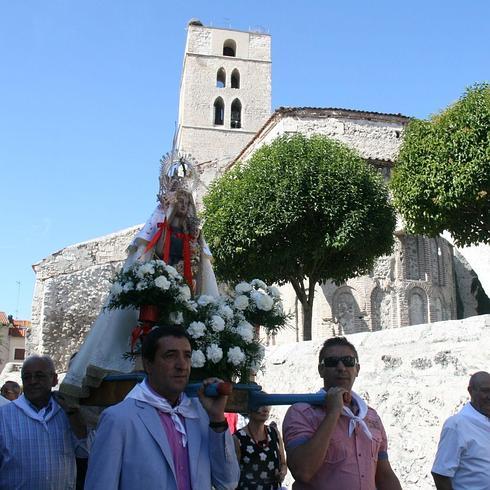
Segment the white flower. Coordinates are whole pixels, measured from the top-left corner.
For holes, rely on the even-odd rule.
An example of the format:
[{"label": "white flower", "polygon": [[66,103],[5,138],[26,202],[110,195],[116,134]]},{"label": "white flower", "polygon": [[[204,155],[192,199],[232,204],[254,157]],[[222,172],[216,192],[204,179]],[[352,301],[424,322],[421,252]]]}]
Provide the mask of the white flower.
[{"label": "white flower", "polygon": [[191,296],[191,292],[189,287],[187,286],[189,285],[184,285],[180,287],[180,293],[179,295],[181,299],[185,301],[190,300]]},{"label": "white flower", "polygon": [[250,299],[256,304],[260,301],[261,295],[262,297],[264,293],[257,290],[253,290],[250,294]]},{"label": "white flower", "polygon": [[242,337],[244,341],[249,343],[253,340],[254,336],[254,331],[253,327],[250,323],[246,321],[243,321],[238,324],[237,329],[236,329],[238,334]]},{"label": "white flower", "polygon": [[206,361],[206,359],[204,353],[200,350],[193,350],[191,356],[191,366],[194,368],[199,368],[203,367]]},{"label": "white flower", "polygon": [[146,275],[152,275],[156,272],[152,263],[148,262],[141,265],[137,268],[135,272],[137,277],[141,279]]},{"label": "white flower", "polygon": [[243,363],[245,359],[245,355],[243,351],[238,347],[234,347],[230,348],[227,355],[228,361],[232,364],[236,366],[238,366]]},{"label": "white flower", "polygon": [[139,271],[143,273],[144,274],[148,274],[153,275],[155,272],[154,265],[148,262],[140,266]]},{"label": "white flower", "polygon": [[269,293],[275,298],[279,298],[280,296],[280,292],[278,288],[274,286],[271,286],[267,289],[269,289]]},{"label": "white flower", "polygon": [[134,285],[133,282],[130,281],[125,284],[124,283],[123,290],[124,292],[128,292],[134,289]]},{"label": "white flower", "polygon": [[187,330],[187,332],[192,338],[196,339],[201,337],[205,335],[206,328],[204,323],[197,321],[199,322],[192,322],[189,326]]},{"label": "white flower", "polygon": [[175,278],[179,276],[179,274],[177,270],[172,266],[168,265],[165,265],[165,269],[166,271],[171,277]]},{"label": "white flower", "polygon": [[146,288],[146,284],[142,281],[140,281],[136,286],[136,290],[140,291]]},{"label": "white flower", "polygon": [[237,309],[241,310],[245,310],[248,306],[249,304],[249,300],[247,296],[243,295],[240,295],[236,297],[234,301],[234,305]]},{"label": "white flower", "polygon": [[118,295],[123,291],[123,287],[119,282],[115,282],[112,287],[111,289],[111,293],[114,295]]},{"label": "white flower", "polygon": [[252,286],[249,283],[245,282],[241,282],[235,286],[235,290],[238,294],[242,294],[248,292],[252,290]]},{"label": "white flower", "polygon": [[213,315],[211,318],[211,325],[213,330],[217,332],[224,330],[225,326],[225,321],[221,317],[217,315]]},{"label": "white flower", "polygon": [[251,284],[256,287],[260,289],[266,290],[267,289],[267,285],[261,280],[259,279],[255,279],[251,281]]},{"label": "white flower", "polygon": [[170,321],[174,324],[179,325],[183,323],[183,316],[182,312],[171,312],[169,316]]},{"label": "white flower", "polygon": [[211,345],[207,347],[206,353],[207,357],[210,361],[214,363],[218,363],[222,358],[223,356],[223,352],[221,348],[216,344],[211,344]]},{"label": "white flower", "polygon": [[218,312],[221,316],[227,319],[231,319],[233,316],[233,311],[228,305],[224,304],[219,307]]},{"label": "white flower", "polygon": [[273,308],[274,304],[274,302],[272,298],[266,294],[261,294],[257,301],[256,300],[257,308],[258,308],[264,311],[269,311]]},{"label": "white flower", "polygon": [[171,284],[169,280],[164,276],[163,275],[157,277],[154,282],[156,287],[157,287],[163,290],[168,290]]},{"label": "white flower", "polygon": [[206,295],[202,295],[198,297],[197,302],[198,304],[202,306],[206,306],[215,302],[214,298],[211,296]]}]

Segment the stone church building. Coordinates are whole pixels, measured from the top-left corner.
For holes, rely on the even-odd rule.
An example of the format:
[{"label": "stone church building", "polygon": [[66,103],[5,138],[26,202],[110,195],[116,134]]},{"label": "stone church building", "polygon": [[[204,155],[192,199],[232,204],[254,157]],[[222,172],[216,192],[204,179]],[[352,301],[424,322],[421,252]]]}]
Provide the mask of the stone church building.
[{"label": "stone church building", "polygon": [[[409,118],[401,115],[328,108],[281,108],[271,113],[271,38],[268,34],[207,27],[195,19],[189,22],[180,90],[178,148],[197,160],[202,182],[198,197],[198,202],[211,181],[239,161],[245,161],[262,145],[270,142],[279,135],[299,132],[306,134],[320,133],[345,143],[359,152],[369,165],[374,165],[388,180]],[[407,235],[400,224],[396,232],[396,245],[392,255],[380,258],[370,275],[352,279],[339,286],[329,283],[317,288],[313,318],[313,339],[332,335],[371,331],[473,316],[479,313],[478,298],[486,298],[475,274],[460,253],[445,239]],[[33,266],[36,276],[32,316],[32,328],[27,340],[27,349],[51,355],[64,368],[71,354],[77,350],[102,306],[109,289],[109,281],[126,257],[126,249],[139,225],[107,236],[70,246],[52,254]],[[279,343],[302,340],[301,311],[291,286],[282,287],[285,308],[293,314],[292,326],[268,341]]]}]

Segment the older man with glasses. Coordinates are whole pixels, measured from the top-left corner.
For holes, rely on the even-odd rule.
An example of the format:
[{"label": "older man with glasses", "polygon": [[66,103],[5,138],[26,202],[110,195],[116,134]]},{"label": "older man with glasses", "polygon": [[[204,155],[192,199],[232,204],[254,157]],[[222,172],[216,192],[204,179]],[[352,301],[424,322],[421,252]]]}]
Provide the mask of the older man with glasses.
[{"label": "older man with glasses", "polygon": [[386,434],[380,418],[374,409],[368,407],[365,401],[351,390],[360,369],[357,352],[354,346],[344,337],[334,337],[325,341],[319,355],[318,372],[323,380],[325,397],[324,406],[320,407],[299,403],[290,407],[283,422],[284,441],[286,447],[288,466],[295,479],[293,490],[401,490],[401,486],[388,461]]},{"label": "older man with glasses", "polygon": [[76,473],[75,464],[75,454],[87,457],[85,441],[85,429],[77,411],[65,412],[61,405],[62,401],[53,396],[52,388],[58,383],[53,361],[48,356],[31,356],[24,362],[21,373],[24,393],[18,398],[0,408],[0,489],[59,490],[74,489]]}]

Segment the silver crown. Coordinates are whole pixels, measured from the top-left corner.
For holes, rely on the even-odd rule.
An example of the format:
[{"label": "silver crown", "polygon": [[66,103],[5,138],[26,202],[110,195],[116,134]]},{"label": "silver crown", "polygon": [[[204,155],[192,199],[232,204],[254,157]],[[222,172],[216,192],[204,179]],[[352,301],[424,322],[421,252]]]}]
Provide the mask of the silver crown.
[{"label": "silver crown", "polygon": [[197,188],[199,181],[198,174],[196,168],[196,163],[190,154],[175,150],[166,154],[161,158],[160,163],[159,189],[158,198],[161,202],[169,193],[173,193],[179,190],[183,190],[191,193]]}]

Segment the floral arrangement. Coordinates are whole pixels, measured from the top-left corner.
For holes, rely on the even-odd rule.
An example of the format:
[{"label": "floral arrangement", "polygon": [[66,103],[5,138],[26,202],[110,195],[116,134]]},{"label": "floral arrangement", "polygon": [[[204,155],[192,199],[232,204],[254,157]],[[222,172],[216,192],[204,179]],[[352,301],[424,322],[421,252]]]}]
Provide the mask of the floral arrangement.
[{"label": "floral arrangement", "polygon": [[111,294],[107,308],[111,309],[124,308],[139,308],[146,305],[159,305],[159,317],[156,321],[166,321],[172,313],[176,314],[189,308],[189,301],[191,297],[191,290],[177,270],[163,261],[157,259],[146,262],[137,262],[119,272],[112,281]]},{"label": "floral arrangement", "polygon": [[242,312],[247,321],[255,325],[262,325],[268,333],[273,333],[286,324],[289,316],[284,312],[279,290],[274,286],[267,286],[262,280],[255,279],[250,282],[241,282],[235,286],[234,307]]},{"label": "floral arrangement", "polygon": [[[236,285],[233,298],[224,294],[218,298],[203,295],[192,298],[190,289],[175,268],[166,264],[161,260],[152,260],[145,263],[138,262],[119,272],[114,278],[108,308],[140,308],[140,322],[133,330],[130,355],[137,355],[136,340],[141,345],[142,336],[150,331],[155,324],[167,324],[183,325],[191,339],[192,349],[192,367],[194,377],[218,376],[229,380],[247,382],[261,367],[265,351],[256,334],[256,325],[262,325],[267,332],[274,331],[285,325],[288,315],[284,314],[278,288],[268,286],[262,281],[255,279],[249,283],[243,282]],[[157,305],[158,315],[149,323],[142,317],[141,312],[148,305]]]},{"label": "floral arrangement", "polygon": [[255,335],[253,326],[245,318],[241,311],[234,308],[232,299],[225,296],[217,298],[205,295],[201,295],[191,302],[191,308],[184,312],[183,317],[179,318],[186,327],[186,331],[190,337],[193,350],[191,362],[194,373],[197,377],[216,376],[230,380],[240,380],[245,382],[260,369],[266,351]]}]

